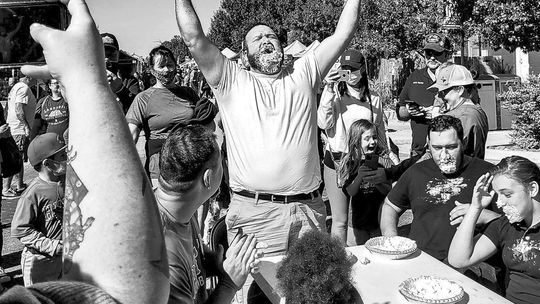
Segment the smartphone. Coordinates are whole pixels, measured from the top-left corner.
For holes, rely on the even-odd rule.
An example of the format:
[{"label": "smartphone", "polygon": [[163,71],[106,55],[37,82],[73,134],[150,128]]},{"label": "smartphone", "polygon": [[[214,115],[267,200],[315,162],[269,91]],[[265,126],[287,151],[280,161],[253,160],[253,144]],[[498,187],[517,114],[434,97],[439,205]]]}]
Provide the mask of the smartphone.
[{"label": "smartphone", "polygon": [[19,67],[25,64],[39,64],[45,62],[41,46],[32,39],[29,30],[30,25],[37,22],[57,29],[65,30],[69,22],[69,14],[65,5],[59,2],[51,3],[43,0],[0,0],[0,68],[4,68]]},{"label": "smartphone", "polygon": [[405,100],[403,101],[411,107],[420,107],[420,105],[414,101],[410,100]]},{"label": "smartphone", "polygon": [[377,170],[379,165],[379,164],[378,160],[379,156],[375,154],[366,154],[365,157],[363,165],[364,166],[372,170]]},{"label": "smartphone", "polygon": [[350,70],[338,70],[337,73],[339,77],[337,80],[338,82],[345,81],[345,82],[350,80]]}]

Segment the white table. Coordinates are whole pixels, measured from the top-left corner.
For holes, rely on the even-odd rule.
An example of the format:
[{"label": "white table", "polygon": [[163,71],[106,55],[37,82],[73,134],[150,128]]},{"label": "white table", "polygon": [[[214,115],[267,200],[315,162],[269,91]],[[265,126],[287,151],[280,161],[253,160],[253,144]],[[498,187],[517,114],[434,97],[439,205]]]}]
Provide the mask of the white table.
[{"label": "white table", "polygon": [[[398,292],[400,283],[411,277],[426,275],[435,276],[455,281],[462,286],[465,292],[465,298],[458,304],[492,304],[505,303],[512,304],[509,301],[427,254],[419,250],[409,257],[401,260],[390,260],[373,255],[363,246],[347,247],[348,251],[360,259],[365,257],[371,261],[366,266],[358,262],[353,266],[352,275],[352,282],[360,294],[364,304],[408,304],[407,300]],[[277,290],[276,270],[283,256],[262,258],[259,273],[252,275],[270,300],[275,304],[286,303]]]}]

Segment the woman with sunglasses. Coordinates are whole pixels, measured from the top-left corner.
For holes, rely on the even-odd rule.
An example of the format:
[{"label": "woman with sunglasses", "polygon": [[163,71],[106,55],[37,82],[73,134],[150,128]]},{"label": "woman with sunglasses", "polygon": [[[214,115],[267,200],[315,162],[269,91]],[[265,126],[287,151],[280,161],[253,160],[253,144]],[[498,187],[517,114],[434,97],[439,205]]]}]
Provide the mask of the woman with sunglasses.
[{"label": "woman with sunglasses", "polygon": [[438,72],[436,83],[429,88],[438,88],[438,96],[442,101],[442,106],[441,113],[459,118],[462,122],[464,134],[464,154],[473,157],[484,159],[485,153],[485,147],[489,128],[487,115],[483,110],[480,105],[473,101],[476,87],[471,72],[465,67],[454,63],[443,68]]},{"label": "woman with sunglasses", "polygon": [[385,129],[384,113],[382,109],[382,104],[378,96],[372,95],[369,89],[365,59],[359,51],[350,49],[341,54],[341,59],[329,73],[326,78],[327,83],[321,97],[320,104],[318,108],[318,126],[326,132],[327,140],[324,157],[324,178],[326,190],[330,203],[332,216],[332,223],[331,232],[345,244],[347,240],[347,228],[349,199],[341,188],[344,181],[338,181],[336,174],[336,163],[340,162],[343,156],[347,152],[347,134],[350,127],[357,120],[364,119],[373,123],[376,127],[376,135],[379,139],[379,143],[383,151],[390,151]]}]

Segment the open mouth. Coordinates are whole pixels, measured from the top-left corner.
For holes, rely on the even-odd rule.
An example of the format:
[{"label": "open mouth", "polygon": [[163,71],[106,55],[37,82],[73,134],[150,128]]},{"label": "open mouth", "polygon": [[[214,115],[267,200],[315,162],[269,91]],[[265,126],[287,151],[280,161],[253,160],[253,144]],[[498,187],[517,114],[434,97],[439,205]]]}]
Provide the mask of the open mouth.
[{"label": "open mouth", "polygon": [[275,47],[270,43],[269,43],[261,46],[261,53],[264,54],[270,54],[274,52],[275,51]]}]

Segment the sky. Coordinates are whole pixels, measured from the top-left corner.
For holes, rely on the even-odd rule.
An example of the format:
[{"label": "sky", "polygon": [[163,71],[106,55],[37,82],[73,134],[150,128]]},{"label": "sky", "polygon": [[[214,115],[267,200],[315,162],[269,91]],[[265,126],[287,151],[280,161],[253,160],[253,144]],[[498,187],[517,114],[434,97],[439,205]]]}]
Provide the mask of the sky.
[{"label": "sky", "polygon": [[[146,57],[152,48],[159,45],[160,41],[170,40],[175,35],[179,34],[176,22],[174,10],[174,0],[87,0],[88,5],[100,32],[108,32],[114,34],[117,38],[121,49],[129,53],[134,53],[141,56]],[[200,19],[204,30],[207,32],[210,26],[210,21],[214,11],[218,9],[220,0],[191,0]]]}]

